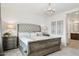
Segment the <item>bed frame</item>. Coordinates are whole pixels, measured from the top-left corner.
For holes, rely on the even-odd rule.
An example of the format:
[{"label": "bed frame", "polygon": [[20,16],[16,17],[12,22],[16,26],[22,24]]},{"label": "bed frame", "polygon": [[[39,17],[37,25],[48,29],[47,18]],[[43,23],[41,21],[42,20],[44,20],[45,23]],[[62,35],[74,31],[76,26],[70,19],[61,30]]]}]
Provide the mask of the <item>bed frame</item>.
[{"label": "bed frame", "polygon": [[[52,38],[44,40],[32,42],[28,42],[28,48],[27,52],[24,52],[21,47],[20,45],[19,47],[23,55],[34,56],[44,56],[56,51],[60,50],[61,40],[61,38],[59,37],[55,38]],[[18,35],[19,33],[20,32],[41,32],[41,26],[40,25],[32,24],[18,24],[18,29],[17,27],[18,31]],[[19,43],[20,43],[20,42],[19,41]]]}]

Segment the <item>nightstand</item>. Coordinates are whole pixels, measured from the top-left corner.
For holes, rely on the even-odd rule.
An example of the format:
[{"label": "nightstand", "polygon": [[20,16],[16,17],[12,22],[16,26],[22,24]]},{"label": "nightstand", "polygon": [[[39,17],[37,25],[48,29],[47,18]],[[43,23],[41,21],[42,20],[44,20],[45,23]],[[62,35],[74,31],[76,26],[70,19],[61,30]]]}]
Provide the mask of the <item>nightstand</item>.
[{"label": "nightstand", "polygon": [[2,39],[3,37],[3,50],[5,51],[10,49],[14,49],[17,48],[17,36],[11,36],[7,37],[3,36]]}]

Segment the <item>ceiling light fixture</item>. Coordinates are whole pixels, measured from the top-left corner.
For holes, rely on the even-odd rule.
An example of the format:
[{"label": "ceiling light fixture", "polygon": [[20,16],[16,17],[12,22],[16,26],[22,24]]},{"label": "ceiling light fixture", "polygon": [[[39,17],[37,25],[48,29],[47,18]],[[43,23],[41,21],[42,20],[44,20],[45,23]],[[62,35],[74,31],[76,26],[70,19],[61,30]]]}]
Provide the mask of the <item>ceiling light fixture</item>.
[{"label": "ceiling light fixture", "polygon": [[52,4],[50,3],[49,2],[48,7],[46,11],[46,14],[50,16],[52,16],[55,12],[54,4],[52,9]]}]

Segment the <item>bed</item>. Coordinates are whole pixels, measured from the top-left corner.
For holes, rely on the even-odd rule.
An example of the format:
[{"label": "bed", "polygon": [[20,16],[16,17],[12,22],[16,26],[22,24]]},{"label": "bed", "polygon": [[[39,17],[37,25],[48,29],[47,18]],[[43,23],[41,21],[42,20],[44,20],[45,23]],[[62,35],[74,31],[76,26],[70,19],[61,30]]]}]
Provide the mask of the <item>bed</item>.
[{"label": "bed", "polygon": [[42,35],[43,33],[41,31],[41,26],[40,25],[32,24],[19,24],[17,25],[18,29],[17,27],[18,31],[19,43],[19,48],[22,53],[22,55],[27,56],[43,56],[47,55],[56,51],[59,51],[60,49],[61,41],[61,37],[57,37],[47,36]]}]

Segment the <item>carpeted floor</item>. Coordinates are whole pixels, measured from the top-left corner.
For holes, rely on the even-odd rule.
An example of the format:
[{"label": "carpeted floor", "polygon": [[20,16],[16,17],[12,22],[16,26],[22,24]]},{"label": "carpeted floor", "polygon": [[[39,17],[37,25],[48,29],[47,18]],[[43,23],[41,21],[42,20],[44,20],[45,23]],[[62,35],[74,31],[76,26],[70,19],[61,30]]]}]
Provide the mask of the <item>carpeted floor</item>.
[{"label": "carpeted floor", "polygon": [[[50,56],[79,56],[79,49],[77,48],[72,48],[66,47],[68,48],[63,48],[63,49],[54,53],[47,55]],[[22,56],[22,55],[19,49],[12,49],[14,50],[9,50],[5,52],[5,56]]]},{"label": "carpeted floor", "polygon": [[22,55],[19,49],[11,49],[13,50],[9,50],[5,52],[4,53],[5,56],[22,56]]},{"label": "carpeted floor", "polygon": [[66,47],[68,48],[64,48],[60,51],[53,53],[47,56],[79,56],[79,49],[72,48]]}]

